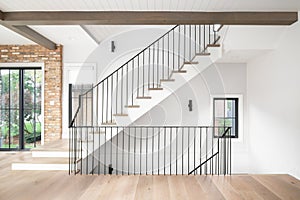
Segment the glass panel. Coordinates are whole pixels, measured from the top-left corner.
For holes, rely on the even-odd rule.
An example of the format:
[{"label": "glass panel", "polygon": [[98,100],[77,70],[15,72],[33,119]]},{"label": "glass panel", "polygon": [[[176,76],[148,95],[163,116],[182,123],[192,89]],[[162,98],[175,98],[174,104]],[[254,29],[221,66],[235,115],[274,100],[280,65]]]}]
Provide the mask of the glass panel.
[{"label": "glass panel", "polygon": [[40,70],[25,70],[24,73],[24,134],[25,148],[31,148],[35,147],[37,143],[40,143],[41,137],[41,125],[40,121],[41,115],[41,74]]},{"label": "glass panel", "polygon": [[225,104],[224,106],[225,101],[223,100],[216,100],[215,98],[214,102],[215,106],[214,104],[215,108],[214,107],[215,111],[215,117],[224,117],[224,108]]},{"label": "glass panel", "polygon": [[0,70],[0,106],[1,104],[0,113],[1,111],[0,118],[0,148],[14,148],[18,147],[19,143],[18,136],[19,138],[18,126],[19,128],[19,118],[18,114],[19,104],[18,105],[19,99],[19,70]]}]

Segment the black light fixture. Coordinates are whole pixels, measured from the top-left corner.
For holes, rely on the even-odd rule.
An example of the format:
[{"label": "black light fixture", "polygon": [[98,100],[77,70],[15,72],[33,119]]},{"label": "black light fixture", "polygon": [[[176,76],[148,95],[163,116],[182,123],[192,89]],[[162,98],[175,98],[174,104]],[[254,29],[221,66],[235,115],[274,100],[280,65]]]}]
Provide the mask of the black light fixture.
[{"label": "black light fixture", "polygon": [[189,100],[188,107],[189,107],[189,111],[192,111],[192,100]]},{"label": "black light fixture", "polygon": [[116,49],[115,45],[115,41],[111,41],[111,52],[115,52],[115,47]]}]

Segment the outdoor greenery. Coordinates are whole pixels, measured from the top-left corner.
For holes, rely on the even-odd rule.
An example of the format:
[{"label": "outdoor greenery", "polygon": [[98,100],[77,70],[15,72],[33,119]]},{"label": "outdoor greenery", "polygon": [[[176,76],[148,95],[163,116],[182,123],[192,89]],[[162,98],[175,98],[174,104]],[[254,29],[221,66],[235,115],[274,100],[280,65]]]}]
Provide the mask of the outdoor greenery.
[{"label": "outdoor greenery", "polygon": [[[9,133],[11,138],[19,136],[19,70],[0,70],[0,132],[0,136],[6,141],[8,141]],[[39,119],[41,112],[41,76],[38,71],[34,72],[34,70],[24,70],[24,75],[24,133],[26,142],[30,143],[30,142],[34,141],[34,135],[39,136],[35,139],[40,139],[41,131],[41,123]]]}]

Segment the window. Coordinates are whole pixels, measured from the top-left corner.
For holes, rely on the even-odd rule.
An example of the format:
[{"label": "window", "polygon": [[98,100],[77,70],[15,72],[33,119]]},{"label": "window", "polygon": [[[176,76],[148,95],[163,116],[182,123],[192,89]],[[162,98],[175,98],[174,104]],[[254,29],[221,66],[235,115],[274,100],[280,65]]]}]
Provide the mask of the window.
[{"label": "window", "polygon": [[[238,128],[238,116],[239,110],[238,112],[239,99],[237,98],[213,98],[213,122],[214,126],[221,126],[232,127],[231,132],[231,137],[234,138],[238,138],[239,131]],[[221,131],[223,132],[223,129],[218,129]],[[222,134],[221,132],[217,134],[219,135]]]}]

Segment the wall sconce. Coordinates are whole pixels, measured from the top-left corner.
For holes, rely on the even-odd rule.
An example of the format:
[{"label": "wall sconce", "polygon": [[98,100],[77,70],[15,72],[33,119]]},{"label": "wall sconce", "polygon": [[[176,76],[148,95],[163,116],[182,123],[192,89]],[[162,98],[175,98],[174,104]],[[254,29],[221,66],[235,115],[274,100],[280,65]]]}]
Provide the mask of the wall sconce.
[{"label": "wall sconce", "polygon": [[115,47],[116,49],[115,45],[115,41],[111,41],[111,52],[115,52]]},{"label": "wall sconce", "polygon": [[188,106],[189,108],[190,113],[192,110],[192,100],[189,100]]}]

